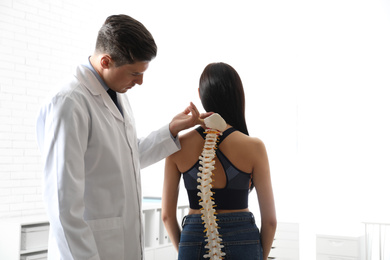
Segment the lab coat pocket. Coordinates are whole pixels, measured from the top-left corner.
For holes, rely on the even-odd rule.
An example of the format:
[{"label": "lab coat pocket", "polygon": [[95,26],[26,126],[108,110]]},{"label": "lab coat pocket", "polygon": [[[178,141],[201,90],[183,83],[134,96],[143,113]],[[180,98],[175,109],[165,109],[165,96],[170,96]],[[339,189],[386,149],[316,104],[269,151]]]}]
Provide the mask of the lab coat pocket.
[{"label": "lab coat pocket", "polygon": [[120,217],[113,217],[115,218],[110,218],[94,220],[87,221],[88,224],[93,232],[96,244],[98,249],[99,255],[101,260],[112,260],[110,259],[123,260],[124,258],[124,242],[123,219]]}]

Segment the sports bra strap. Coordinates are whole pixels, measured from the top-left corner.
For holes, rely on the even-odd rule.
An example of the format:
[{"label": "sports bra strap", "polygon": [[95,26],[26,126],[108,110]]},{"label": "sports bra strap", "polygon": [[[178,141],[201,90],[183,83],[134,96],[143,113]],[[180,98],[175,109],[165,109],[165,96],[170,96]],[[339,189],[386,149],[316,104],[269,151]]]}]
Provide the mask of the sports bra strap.
[{"label": "sports bra strap", "polygon": [[204,129],[200,126],[195,129],[200,135],[201,135],[204,140],[206,136],[205,129]]},{"label": "sports bra strap", "polygon": [[[235,131],[238,131],[235,128],[231,127],[224,131],[222,135],[221,135],[219,139],[219,143],[220,143],[228,136]],[[203,129],[200,125],[196,130],[203,138],[204,140],[206,137],[205,129]]]},{"label": "sports bra strap", "polygon": [[238,131],[232,127],[224,131],[222,136],[220,136],[219,143],[220,143],[227,137],[232,133],[236,131]]}]

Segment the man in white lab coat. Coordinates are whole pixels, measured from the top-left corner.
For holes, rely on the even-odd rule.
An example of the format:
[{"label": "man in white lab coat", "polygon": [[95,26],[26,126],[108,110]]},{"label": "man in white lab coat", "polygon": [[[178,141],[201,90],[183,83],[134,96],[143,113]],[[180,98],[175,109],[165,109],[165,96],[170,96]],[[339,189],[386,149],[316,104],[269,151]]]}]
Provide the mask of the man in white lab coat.
[{"label": "man in white lab coat", "polygon": [[126,95],[120,95],[137,84],[141,86],[144,73],[148,67],[149,62],[156,56],[157,48],[151,34],[142,24],[126,15],[109,16],[99,31],[94,54],[87,60],[85,65],[79,65],[70,81],[41,108],[37,123],[37,135],[38,143],[44,159],[44,200],[51,226],[49,244],[49,259],[78,260],[143,260],[143,234],[142,225],[140,169],[160,160],[181,148],[176,138],[179,131],[193,126],[199,122],[199,117],[203,117],[192,104],[172,120],[170,124],[152,133],[144,139],[137,138],[134,120],[130,105]]}]

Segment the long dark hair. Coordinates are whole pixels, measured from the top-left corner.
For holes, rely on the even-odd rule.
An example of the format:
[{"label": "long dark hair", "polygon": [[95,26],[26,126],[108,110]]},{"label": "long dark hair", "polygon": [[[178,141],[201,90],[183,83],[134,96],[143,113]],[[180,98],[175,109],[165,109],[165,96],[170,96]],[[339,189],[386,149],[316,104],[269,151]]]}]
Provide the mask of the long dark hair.
[{"label": "long dark hair", "polygon": [[208,112],[212,111],[221,115],[225,120],[229,124],[246,135],[249,135],[247,128],[245,117],[245,96],[242,82],[236,70],[228,64],[220,62],[221,63],[212,63],[206,66],[200,77],[199,88],[200,98],[204,109]]},{"label": "long dark hair", "polygon": [[117,67],[126,64],[132,64],[136,62],[151,61],[157,54],[157,47],[152,35],[143,24],[129,16],[125,15],[113,15],[108,17],[99,31],[96,42],[95,51],[99,53],[108,53],[111,57]]}]

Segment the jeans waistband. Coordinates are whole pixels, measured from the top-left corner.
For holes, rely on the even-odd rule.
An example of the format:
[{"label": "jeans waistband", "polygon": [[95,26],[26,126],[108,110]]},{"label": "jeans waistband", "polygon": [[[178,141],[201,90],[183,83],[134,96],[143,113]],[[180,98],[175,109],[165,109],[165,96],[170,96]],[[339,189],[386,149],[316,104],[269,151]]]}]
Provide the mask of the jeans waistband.
[{"label": "jeans waistband", "polygon": [[[233,213],[220,213],[216,215],[217,220],[218,218],[218,223],[225,223],[242,222],[246,222],[246,221],[254,223],[255,222],[254,215],[250,212],[237,212]],[[201,219],[201,214],[193,214],[191,215],[187,215],[183,218],[182,225],[182,226],[186,224],[202,224],[203,222],[202,217]]]}]

